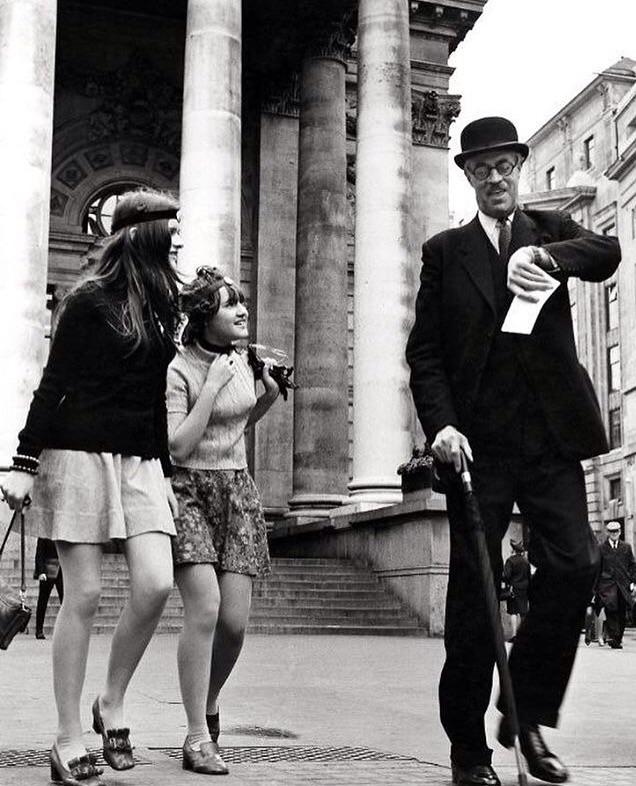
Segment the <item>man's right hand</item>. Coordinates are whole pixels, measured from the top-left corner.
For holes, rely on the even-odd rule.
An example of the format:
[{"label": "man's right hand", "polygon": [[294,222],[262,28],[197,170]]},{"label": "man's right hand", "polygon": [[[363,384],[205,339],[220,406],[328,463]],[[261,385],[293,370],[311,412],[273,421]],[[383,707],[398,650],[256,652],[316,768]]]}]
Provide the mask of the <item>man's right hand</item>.
[{"label": "man's right hand", "polygon": [[472,452],[467,438],[453,426],[450,425],[443,428],[437,433],[431,448],[436,459],[443,463],[452,463],[457,473],[461,472],[461,453],[463,452],[468,460],[472,462],[473,460]]}]

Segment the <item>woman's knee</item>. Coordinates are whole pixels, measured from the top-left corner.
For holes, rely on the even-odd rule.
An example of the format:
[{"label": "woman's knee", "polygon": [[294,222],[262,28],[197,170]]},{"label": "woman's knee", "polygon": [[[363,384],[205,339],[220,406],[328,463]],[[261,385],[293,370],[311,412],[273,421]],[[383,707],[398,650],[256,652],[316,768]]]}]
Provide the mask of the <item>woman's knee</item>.
[{"label": "woman's knee", "polygon": [[222,615],[219,619],[217,625],[218,636],[222,636],[226,646],[234,648],[240,648],[243,644],[247,628],[248,619],[232,615]]},{"label": "woman's knee", "polygon": [[84,581],[82,585],[71,590],[67,589],[62,608],[68,613],[72,613],[84,619],[92,619],[95,615],[98,608],[101,595],[101,586],[99,582]]}]

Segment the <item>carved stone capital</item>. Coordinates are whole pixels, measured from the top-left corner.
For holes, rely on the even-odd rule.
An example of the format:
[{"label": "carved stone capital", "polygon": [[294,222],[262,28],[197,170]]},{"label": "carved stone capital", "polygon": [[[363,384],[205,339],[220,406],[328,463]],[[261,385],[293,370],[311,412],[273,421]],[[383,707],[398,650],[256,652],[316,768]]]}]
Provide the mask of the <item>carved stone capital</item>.
[{"label": "carved stone capital", "polygon": [[414,93],[412,101],[412,122],[413,144],[444,148],[448,148],[450,125],[458,115],[460,111],[460,104],[459,97],[454,95],[441,95],[434,91],[428,91],[424,93]]},{"label": "carved stone capital", "polygon": [[308,21],[307,29],[312,32],[305,38],[304,47],[304,56],[309,57],[322,57],[340,60],[344,63],[352,56],[352,48],[356,38],[357,30],[357,7],[351,7],[345,13],[331,18],[323,12]]},{"label": "carved stone capital", "polygon": [[266,93],[266,97],[261,101],[261,112],[288,117],[299,117],[300,109],[300,101],[299,76],[297,72],[293,72],[290,78],[277,84],[272,84]]}]

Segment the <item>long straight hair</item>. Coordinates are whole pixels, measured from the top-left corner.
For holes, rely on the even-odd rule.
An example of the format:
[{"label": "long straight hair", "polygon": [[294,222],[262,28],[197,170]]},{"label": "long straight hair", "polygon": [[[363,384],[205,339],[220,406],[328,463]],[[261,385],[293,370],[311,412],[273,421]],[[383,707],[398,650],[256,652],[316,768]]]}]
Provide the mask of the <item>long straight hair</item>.
[{"label": "long straight hair", "polygon": [[[152,343],[163,335],[173,341],[178,318],[178,290],[179,276],[170,262],[171,235],[167,218],[135,224],[137,230],[131,233],[131,226],[125,226],[105,240],[99,258],[76,288],[100,288],[113,303],[112,327],[130,342],[130,354],[140,348],[148,349]],[[146,189],[124,194],[119,201],[113,217],[133,211],[141,199],[149,211],[178,209],[178,203],[170,195]]]}]

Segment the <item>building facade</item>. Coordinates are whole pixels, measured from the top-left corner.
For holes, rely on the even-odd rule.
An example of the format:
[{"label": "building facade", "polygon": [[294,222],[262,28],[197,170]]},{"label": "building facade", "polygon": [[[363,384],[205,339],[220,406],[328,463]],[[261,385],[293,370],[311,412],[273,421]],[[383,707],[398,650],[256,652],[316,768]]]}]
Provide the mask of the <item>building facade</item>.
[{"label": "building facade", "polygon": [[417,283],[420,241],[448,224],[447,147],[450,124],[459,112],[459,98],[448,94],[448,57],[479,18],[486,0],[259,0],[258,4],[231,0],[6,0],[0,6],[0,155],[7,184],[0,198],[0,232],[4,240],[5,262],[0,284],[2,347],[0,465],[7,466],[46,354],[51,310],[75,281],[108,229],[118,195],[132,187],[151,186],[180,194],[184,243],[182,266],[186,276],[200,264],[216,264],[242,282],[250,304],[252,340],[287,352],[300,387],[289,404],[279,403],[258,427],[251,443],[251,464],[269,516],[314,517],[341,505],[374,506],[401,500],[397,466],[408,458],[417,435],[403,354]]},{"label": "building facade", "polygon": [[600,74],[529,139],[530,154],[523,171],[521,199],[526,207],[566,210],[579,223],[595,232],[619,236],[624,260],[610,280],[599,283],[568,280],[575,334],[580,359],[590,374],[596,389],[609,437],[610,451],[605,455],[584,463],[591,523],[600,538],[604,535],[603,523],[616,518],[623,524],[625,539],[634,544],[636,507],[636,350],[636,278],[634,264],[636,219],[636,62],[625,57]]}]

